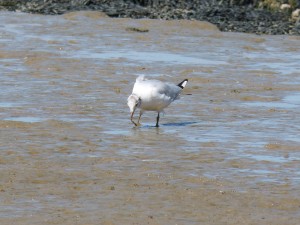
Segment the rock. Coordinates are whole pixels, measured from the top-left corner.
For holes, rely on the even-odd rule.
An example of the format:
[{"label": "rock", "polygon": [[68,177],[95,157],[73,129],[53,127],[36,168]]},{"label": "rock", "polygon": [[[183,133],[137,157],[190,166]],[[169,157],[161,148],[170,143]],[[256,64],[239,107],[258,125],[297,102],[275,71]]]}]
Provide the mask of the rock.
[{"label": "rock", "polygon": [[149,29],[145,28],[133,27],[126,27],[125,30],[131,32],[137,32],[142,33],[149,32]]},{"label": "rock", "polygon": [[300,13],[300,9],[297,9],[293,11],[291,16],[294,21],[295,19],[295,21],[299,19]]},{"label": "rock", "polygon": [[280,7],[281,10],[289,10],[291,7],[291,5],[289,4],[282,4]]}]

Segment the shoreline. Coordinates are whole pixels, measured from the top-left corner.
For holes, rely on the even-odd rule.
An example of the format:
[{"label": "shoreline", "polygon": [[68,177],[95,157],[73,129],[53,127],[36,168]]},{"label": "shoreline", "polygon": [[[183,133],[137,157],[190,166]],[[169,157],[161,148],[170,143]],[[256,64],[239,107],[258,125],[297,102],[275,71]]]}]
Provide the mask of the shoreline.
[{"label": "shoreline", "polygon": [[29,0],[23,1],[17,0],[13,0],[8,3],[0,1],[0,10],[17,11],[29,13],[51,15],[58,15],[74,11],[87,10],[100,11],[111,17],[128,18],[139,19],[144,18],[170,20],[179,20],[181,19],[207,21],[215,25],[222,31],[227,32],[238,32],[260,34],[283,35],[300,35],[300,22],[299,18],[291,19],[291,13],[292,9],[271,9],[259,8],[250,4],[245,4],[229,3],[225,1],[213,1],[213,3],[202,1],[191,1],[183,2],[175,0],[169,0],[162,3],[158,0],[150,1],[125,1],[119,0],[115,1],[99,0],[92,1],[88,0],[60,1],[50,0],[46,2],[39,0]]}]

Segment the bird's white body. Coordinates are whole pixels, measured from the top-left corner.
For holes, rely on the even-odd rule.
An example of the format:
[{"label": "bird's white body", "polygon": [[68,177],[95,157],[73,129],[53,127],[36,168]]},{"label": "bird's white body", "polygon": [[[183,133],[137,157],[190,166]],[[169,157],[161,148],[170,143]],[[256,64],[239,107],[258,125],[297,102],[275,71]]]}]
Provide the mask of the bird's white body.
[{"label": "bird's white body", "polygon": [[[148,80],[143,76],[139,76],[136,80],[133,89],[132,94],[128,98],[128,105],[130,109],[131,115],[131,121],[138,126],[140,118],[144,111],[154,111],[158,112],[157,121],[156,126],[158,126],[159,118],[159,113],[164,111],[162,110],[171,104],[174,100],[179,99],[179,96],[182,90],[185,86],[189,80],[186,79],[177,85],[156,80]],[[140,115],[137,123],[134,122],[133,119],[134,112],[136,108],[140,108]]]},{"label": "bird's white body", "polygon": [[139,107],[142,111],[153,111],[162,112],[164,108],[166,108],[170,103],[179,98],[179,95],[182,89],[178,86],[174,84],[167,83],[157,80],[148,80],[143,77],[144,76],[139,76],[136,80],[136,81],[133,88],[132,94],[136,95],[141,99],[141,103]]}]

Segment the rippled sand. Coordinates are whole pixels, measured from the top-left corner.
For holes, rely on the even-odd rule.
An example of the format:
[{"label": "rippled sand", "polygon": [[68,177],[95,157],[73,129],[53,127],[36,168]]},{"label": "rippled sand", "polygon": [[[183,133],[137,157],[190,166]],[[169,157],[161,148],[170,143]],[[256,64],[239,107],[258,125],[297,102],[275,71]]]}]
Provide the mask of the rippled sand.
[{"label": "rippled sand", "polygon": [[[300,140],[299,136],[300,90],[299,62],[300,38],[291,36],[259,36],[234,33],[222,33],[209,23],[193,21],[176,21],[111,19],[98,12],[76,12],[60,16],[46,16],[1,12],[0,39],[0,193],[0,224],[7,224],[212,224],[300,224]],[[189,82],[180,100],[171,105],[161,119],[161,127],[155,128],[155,113],[146,112],[142,119],[143,126],[135,129],[129,119],[129,111],[126,101],[136,77],[142,74],[155,78],[176,83],[187,77]],[[129,28],[135,28],[149,32],[137,32]]]}]

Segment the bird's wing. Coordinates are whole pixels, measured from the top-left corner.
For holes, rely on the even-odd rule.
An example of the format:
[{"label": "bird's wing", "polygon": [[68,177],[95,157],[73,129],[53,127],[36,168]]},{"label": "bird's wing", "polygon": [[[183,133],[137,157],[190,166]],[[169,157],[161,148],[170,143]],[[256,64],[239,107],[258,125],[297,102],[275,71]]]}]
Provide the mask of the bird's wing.
[{"label": "bird's wing", "polygon": [[171,101],[173,101],[179,98],[179,95],[181,91],[181,88],[176,85],[168,83],[161,83],[163,84],[157,87],[158,88],[158,92],[168,98],[170,98]]},{"label": "bird's wing", "polygon": [[148,80],[143,77],[144,76],[139,76],[136,81],[133,88],[133,93],[144,99],[151,98],[161,98],[168,99],[171,101],[173,101],[179,98],[179,95],[182,89],[176,85],[170,83],[166,83],[158,80]]}]

